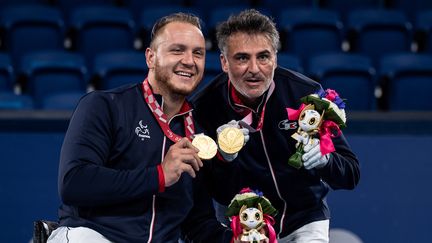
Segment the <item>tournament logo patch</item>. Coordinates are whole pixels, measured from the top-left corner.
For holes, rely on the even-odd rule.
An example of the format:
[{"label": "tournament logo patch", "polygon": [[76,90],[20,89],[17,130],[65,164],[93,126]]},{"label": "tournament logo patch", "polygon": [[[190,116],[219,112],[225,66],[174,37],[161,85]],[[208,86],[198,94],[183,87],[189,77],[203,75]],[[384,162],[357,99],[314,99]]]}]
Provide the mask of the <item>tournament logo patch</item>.
[{"label": "tournament logo patch", "polygon": [[298,124],[297,121],[288,122],[290,121],[287,119],[285,120],[280,121],[278,125],[279,129],[284,130],[294,130],[298,128]]},{"label": "tournament logo patch", "polygon": [[139,122],[139,126],[135,128],[135,132],[136,134],[142,141],[146,139],[150,139],[150,135],[148,127],[148,125],[144,125],[142,124],[143,122],[141,119]]}]

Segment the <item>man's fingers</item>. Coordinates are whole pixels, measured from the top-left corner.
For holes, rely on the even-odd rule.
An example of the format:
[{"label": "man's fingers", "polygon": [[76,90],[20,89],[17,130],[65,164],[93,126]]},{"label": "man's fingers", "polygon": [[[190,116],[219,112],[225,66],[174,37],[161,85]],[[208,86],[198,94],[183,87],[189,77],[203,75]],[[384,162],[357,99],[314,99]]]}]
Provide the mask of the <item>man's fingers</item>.
[{"label": "man's fingers", "polygon": [[249,140],[250,136],[249,138],[249,130],[245,128],[240,128],[240,129],[244,136],[244,144],[246,144]]},{"label": "man's fingers", "polygon": [[200,152],[199,151],[196,147],[192,145],[192,143],[189,139],[185,138],[183,138],[170,147],[170,149],[182,149],[187,148],[191,149],[196,153]]},{"label": "man's fingers", "polygon": [[304,148],[303,149],[305,153],[308,153],[315,145],[308,143],[304,146]]},{"label": "man's fingers", "polygon": [[235,120],[230,120],[232,121],[228,122],[228,125],[233,126],[238,128],[239,126],[238,127],[238,122]]},{"label": "man's fingers", "polygon": [[218,134],[222,132],[222,130],[223,130],[228,127],[233,127],[240,128],[239,123],[238,125],[238,121],[234,120],[232,120],[226,124],[219,126],[216,131],[217,133]]},{"label": "man's fingers", "polygon": [[217,132],[218,134],[222,132],[222,130],[223,130],[228,127],[230,126],[226,124],[223,125],[217,128]]},{"label": "man's fingers", "polygon": [[198,171],[201,166],[200,167],[198,160],[197,162],[197,158],[193,155],[189,154],[191,155],[184,155],[181,159],[182,163],[189,164],[194,170]]},{"label": "man's fingers", "polygon": [[[200,169],[198,168],[203,166],[203,162],[201,160],[198,155],[199,150],[194,148],[195,149],[188,148],[184,148],[180,150],[179,151],[179,156],[178,154],[180,160],[186,163],[193,164],[195,169],[198,170]],[[196,165],[197,167],[194,166]]]},{"label": "man's fingers", "polygon": [[186,144],[190,141],[186,138],[181,138],[181,139],[171,146],[171,147],[178,148],[182,148],[189,145]]},{"label": "man's fingers", "polygon": [[191,165],[190,165],[186,163],[182,163],[180,166],[181,171],[183,172],[187,172],[191,177],[195,178],[196,176],[195,172]]},{"label": "man's fingers", "polygon": [[193,156],[194,156],[197,163],[199,167],[203,167],[203,163],[201,159],[199,157],[197,153],[194,153]]},{"label": "man's fingers", "polygon": [[318,160],[322,155],[319,151],[317,152],[316,152],[313,150],[309,151],[311,152],[305,154],[302,156],[302,160],[305,162]]},{"label": "man's fingers", "polygon": [[304,157],[305,155],[305,160],[306,160],[313,155],[320,152],[320,147],[319,145],[315,145],[307,144],[304,148],[304,153],[305,151]]}]

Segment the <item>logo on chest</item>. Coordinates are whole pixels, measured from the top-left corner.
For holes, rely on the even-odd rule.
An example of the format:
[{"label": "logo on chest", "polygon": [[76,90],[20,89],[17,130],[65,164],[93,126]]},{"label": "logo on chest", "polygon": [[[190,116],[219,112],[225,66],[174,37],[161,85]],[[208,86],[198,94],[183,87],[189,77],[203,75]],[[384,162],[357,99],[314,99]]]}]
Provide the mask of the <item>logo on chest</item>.
[{"label": "logo on chest", "polygon": [[142,124],[143,122],[141,119],[139,122],[139,126],[135,128],[135,133],[142,141],[146,139],[150,139],[150,133],[148,127],[148,125],[144,125]]},{"label": "logo on chest", "polygon": [[280,121],[278,125],[279,129],[284,130],[293,130],[298,128],[298,124],[297,121],[289,122],[289,120],[287,119],[285,120]]}]

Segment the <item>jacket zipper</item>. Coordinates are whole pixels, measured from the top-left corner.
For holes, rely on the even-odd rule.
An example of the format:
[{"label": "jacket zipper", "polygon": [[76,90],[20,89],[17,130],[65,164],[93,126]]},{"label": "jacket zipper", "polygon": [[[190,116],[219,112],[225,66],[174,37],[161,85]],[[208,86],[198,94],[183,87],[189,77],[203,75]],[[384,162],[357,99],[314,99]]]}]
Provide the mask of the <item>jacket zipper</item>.
[{"label": "jacket zipper", "polygon": [[283,224],[286,212],[287,204],[286,202],[281,195],[276,179],[275,174],[273,170],[269,156],[267,151],[263,133],[263,129],[262,129],[258,132],[260,132],[261,139],[263,146],[264,151],[266,158],[272,177],[275,187],[277,193],[281,201],[282,199],[284,206],[284,207],[280,222],[278,237],[279,239],[279,236],[283,230]]}]

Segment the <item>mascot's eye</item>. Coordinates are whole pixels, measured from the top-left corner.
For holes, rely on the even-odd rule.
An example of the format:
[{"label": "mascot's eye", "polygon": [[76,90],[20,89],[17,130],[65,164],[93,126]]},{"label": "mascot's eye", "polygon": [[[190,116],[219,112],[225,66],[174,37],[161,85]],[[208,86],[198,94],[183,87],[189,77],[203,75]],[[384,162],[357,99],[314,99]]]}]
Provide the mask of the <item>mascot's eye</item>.
[{"label": "mascot's eye", "polygon": [[255,213],[255,218],[257,221],[260,220],[260,214],[259,213]]},{"label": "mascot's eye", "polygon": [[305,117],[305,113],[302,113],[300,116],[300,120],[303,120]]},{"label": "mascot's eye", "polygon": [[309,121],[310,126],[311,125],[315,124],[316,120],[315,118],[311,118]]},{"label": "mascot's eye", "polygon": [[248,215],[246,213],[242,213],[241,217],[243,221],[246,221],[248,219]]}]

